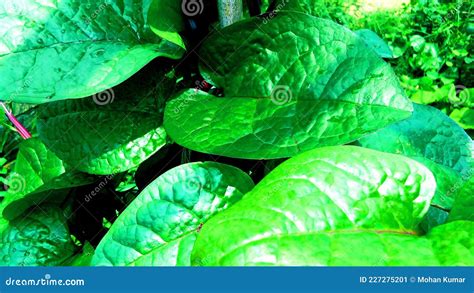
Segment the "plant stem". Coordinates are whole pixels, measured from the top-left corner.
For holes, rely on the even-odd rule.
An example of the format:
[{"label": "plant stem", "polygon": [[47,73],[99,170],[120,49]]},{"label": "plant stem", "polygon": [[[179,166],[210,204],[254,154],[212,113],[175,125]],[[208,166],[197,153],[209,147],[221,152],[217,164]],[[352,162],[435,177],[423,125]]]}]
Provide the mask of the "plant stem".
[{"label": "plant stem", "polygon": [[31,138],[31,134],[29,132],[17,119],[7,107],[3,102],[0,102],[0,106],[4,109],[3,110],[9,119],[15,127],[17,132],[22,136],[22,138],[26,140],[27,139]]},{"label": "plant stem", "polygon": [[230,25],[242,19],[243,17],[243,7],[242,0],[218,0],[218,6],[219,18],[220,24],[222,28]]}]

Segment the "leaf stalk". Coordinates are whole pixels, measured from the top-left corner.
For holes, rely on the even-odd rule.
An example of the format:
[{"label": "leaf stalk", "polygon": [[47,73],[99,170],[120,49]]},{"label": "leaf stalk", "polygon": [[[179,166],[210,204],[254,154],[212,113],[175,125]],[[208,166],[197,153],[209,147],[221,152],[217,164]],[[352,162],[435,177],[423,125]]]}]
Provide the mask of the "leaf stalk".
[{"label": "leaf stalk", "polygon": [[218,5],[219,19],[221,27],[223,28],[243,19],[243,5],[242,0],[218,0]]},{"label": "leaf stalk", "polygon": [[13,114],[11,110],[9,110],[7,106],[2,102],[0,102],[0,105],[8,118],[14,126],[16,130],[22,137],[24,140],[31,138],[31,134],[30,133],[17,119]]}]

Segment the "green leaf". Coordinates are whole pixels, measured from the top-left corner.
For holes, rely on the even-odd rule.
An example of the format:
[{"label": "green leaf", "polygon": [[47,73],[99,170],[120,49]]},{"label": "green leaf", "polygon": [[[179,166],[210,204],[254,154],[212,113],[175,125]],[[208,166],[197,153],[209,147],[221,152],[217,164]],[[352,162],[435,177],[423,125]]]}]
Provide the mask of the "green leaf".
[{"label": "green leaf", "polygon": [[449,212],[432,205],[429,209],[424,219],[420,225],[420,226],[423,231],[431,231],[433,228],[443,224],[446,223],[449,215]]},{"label": "green leaf", "polygon": [[452,84],[450,84],[434,90],[419,90],[414,93],[411,98],[413,102],[426,105],[438,102],[446,102],[446,96],[447,98],[454,87]]},{"label": "green leaf", "polygon": [[430,211],[422,225],[425,231],[445,222],[452,207],[454,195],[453,188],[462,184],[474,165],[473,158],[474,147],[471,138],[454,121],[438,110],[429,106],[415,104],[413,116],[409,119],[392,125],[375,133],[360,139],[356,144],[368,148],[391,153],[400,154],[410,157],[426,165],[436,177],[437,189]]},{"label": "green leaf", "polygon": [[436,163],[430,160],[423,157],[410,157],[413,159],[421,163],[427,167],[433,174],[437,183],[436,193],[431,203],[431,205],[439,208],[443,210],[449,211],[451,208],[454,201],[454,197],[453,186],[461,185],[465,182],[460,174],[452,169],[442,165]]},{"label": "green leaf", "polygon": [[302,233],[288,234],[265,238],[242,246],[217,261],[208,256],[203,262],[196,262],[195,265],[253,266],[260,265],[269,266],[273,265],[286,266],[421,266],[472,266],[474,262],[474,246],[472,235],[474,231],[474,222],[455,222],[434,228],[427,237],[421,237],[414,235],[406,235],[391,231],[378,231],[370,230],[330,232]]},{"label": "green leaf", "polygon": [[452,113],[450,114],[450,118],[451,118],[455,121],[462,127],[465,129],[474,129],[474,109],[469,108],[465,107],[465,108],[458,109],[454,109]]},{"label": "green leaf", "polygon": [[474,236],[474,221],[455,221],[435,228],[426,236],[430,240],[433,251],[441,265],[450,266],[474,266]]},{"label": "green leaf", "polygon": [[421,226],[424,231],[428,231],[438,225],[445,223],[452,208],[457,187],[464,185],[464,178],[457,172],[452,169],[434,162],[423,157],[410,157],[425,165],[434,175],[437,185],[435,196],[434,196],[429,210],[421,224]]},{"label": "green leaf", "polygon": [[59,157],[79,170],[90,174],[105,175],[126,171],[137,166],[156,152],[166,144],[166,134],[162,126],[164,103],[171,90],[175,79],[164,78],[159,74],[148,71],[142,71],[126,82],[104,93],[102,97],[94,96],[90,98],[78,100],[60,101],[39,106],[38,132],[40,137]]},{"label": "green leaf", "polygon": [[0,29],[2,37],[0,44],[0,90],[3,99],[27,103],[42,103],[59,100],[85,97],[112,87],[124,81],[156,57],[164,57],[179,59],[183,53],[183,49],[158,37],[150,30],[147,17],[152,0],[119,1],[115,0],[96,1],[90,0],[67,0],[50,3],[27,0],[20,2],[8,0],[0,3]]},{"label": "green leaf", "polygon": [[0,245],[0,266],[54,266],[58,265],[75,253],[75,248],[68,230],[65,217],[60,209],[54,206],[42,205],[20,217],[9,222],[0,218],[0,232],[2,245]]},{"label": "green leaf", "polygon": [[20,145],[16,160],[14,171],[7,177],[8,192],[2,204],[4,206],[3,217],[10,220],[22,214],[29,208],[45,202],[58,203],[63,202],[67,194],[67,189],[73,187],[84,185],[93,182],[93,178],[80,173],[74,172],[38,139],[34,138],[23,141]]},{"label": "green leaf", "polygon": [[364,147],[386,152],[401,154],[412,157],[419,157],[428,159],[445,166],[453,169],[462,174],[467,173],[473,164],[474,145],[471,139],[463,129],[457,125],[454,121],[438,110],[429,106],[414,104],[415,110],[411,118],[392,125],[375,133],[362,138],[358,142],[359,145]]},{"label": "green leaf", "polygon": [[368,47],[372,49],[382,58],[394,58],[392,50],[390,48],[386,42],[379,36],[374,32],[370,30],[366,29],[362,29],[355,32],[357,34],[364,40]]},{"label": "green leaf", "polygon": [[436,187],[433,175],[425,166],[406,157],[350,146],[315,149],[285,161],[260,182],[257,186],[240,201],[225,211],[215,216],[204,225],[196,241],[192,256],[192,264],[197,265],[409,265],[439,265],[431,249],[428,240],[416,237],[417,227],[427,210]]},{"label": "green leaf", "polygon": [[239,22],[223,29],[206,40],[200,52],[202,72],[206,79],[224,90],[225,98],[220,98],[195,90],[187,90],[168,103],[165,112],[165,128],[170,137],[179,144],[195,151],[238,158],[257,159],[268,159],[289,157],[319,146],[344,144],[355,140],[368,133],[410,116],[412,109],[411,103],[405,96],[397,78],[388,64],[367,48],[363,40],[350,31],[332,22],[299,13],[282,12],[269,21],[263,17]]},{"label": "green leaf", "polygon": [[153,0],[150,9],[148,17],[150,20],[150,27],[152,31],[160,37],[173,43],[185,49],[185,44],[178,32],[184,31],[184,22],[182,10],[182,4],[187,2],[180,1],[158,0]]},{"label": "green leaf", "polygon": [[253,183],[248,175],[234,167],[212,162],[204,162],[181,165],[165,173],[146,187],[118,218],[97,248],[93,260],[93,265],[136,266],[190,266],[190,254],[197,234],[202,224],[208,221],[211,217],[232,205],[253,187]]}]

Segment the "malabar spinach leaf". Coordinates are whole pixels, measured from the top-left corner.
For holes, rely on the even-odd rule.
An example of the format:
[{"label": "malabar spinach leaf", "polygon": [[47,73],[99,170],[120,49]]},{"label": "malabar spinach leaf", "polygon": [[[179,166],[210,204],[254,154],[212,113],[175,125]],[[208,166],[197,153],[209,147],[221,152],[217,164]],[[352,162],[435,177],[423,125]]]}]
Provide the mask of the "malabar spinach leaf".
[{"label": "malabar spinach leaf", "polygon": [[102,175],[113,174],[128,170],[138,165],[156,152],[166,144],[166,134],[162,126],[164,103],[166,98],[171,92],[175,82],[173,78],[162,77],[158,78],[152,71],[142,71],[126,82],[114,88],[103,93],[103,98],[96,96],[80,100],[59,101],[39,106],[39,113],[38,130],[40,138],[61,158],[69,164],[86,173]]},{"label": "malabar spinach leaf", "polygon": [[423,230],[427,231],[436,226],[445,223],[453,205],[456,189],[464,184],[464,178],[459,173],[448,167],[436,163],[423,157],[412,157],[412,158],[428,167],[434,175],[437,185],[435,196],[431,202],[431,206],[422,223]]},{"label": "malabar spinach leaf", "polygon": [[249,176],[235,167],[212,162],[203,162],[181,165],[163,174],[140,193],[115,222],[97,248],[93,260],[92,265],[139,266],[183,266],[190,265],[190,254],[200,227],[214,215],[224,210],[237,201],[254,186]]},{"label": "malabar spinach leaf", "polygon": [[474,173],[472,173],[469,179],[462,185],[458,184],[453,186],[451,192],[455,192],[454,201],[448,220],[449,221],[465,220],[474,221]]},{"label": "malabar spinach leaf", "polygon": [[[474,236],[474,221],[456,221],[436,227],[428,233],[426,237],[430,242],[433,251],[440,265],[451,266],[472,266],[474,263]],[[425,265],[421,261],[419,265]],[[424,247],[424,249],[429,249],[429,247]],[[418,252],[419,250],[414,250],[414,252]]]},{"label": "malabar spinach leaf", "polygon": [[63,262],[64,260],[73,255],[76,248],[72,241],[62,210],[56,206],[42,205],[33,209],[24,215],[9,222],[4,219],[0,219],[0,235],[1,239],[0,252],[0,266],[56,266]]},{"label": "malabar spinach leaf", "polygon": [[58,100],[85,97],[102,91],[118,84],[128,78],[152,60],[160,56],[176,59],[181,57],[183,49],[156,36],[149,28],[148,13],[152,0],[142,0],[121,1],[113,0],[98,1],[90,0],[69,0],[48,2],[28,0],[23,1],[7,0],[0,3],[0,32],[2,36],[0,43],[0,89],[3,99],[28,103],[41,103]]},{"label": "malabar spinach leaf", "polygon": [[3,217],[10,220],[20,215],[24,214],[29,207],[38,205],[42,203],[49,202],[61,203],[67,195],[66,189],[73,187],[91,183],[93,179],[86,175],[73,171],[38,139],[33,138],[22,142],[20,145],[13,173],[7,179],[8,189],[7,195],[2,203],[3,208]]},{"label": "malabar spinach leaf", "polygon": [[[382,265],[434,264],[434,260],[427,259],[425,263],[419,263],[426,254],[410,259],[404,257],[414,255],[402,252],[420,244],[404,241],[417,232],[417,226],[427,211],[436,188],[434,177],[426,167],[415,161],[404,157],[351,146],[321,148],[304,153],[284,162],[263,179],[257,186],[240,201],[227,210],[215,216],[204,225],[193,250],[192,263],[196,265],[338,265],[372,265],[377,262]],[[386,242],[394,242],[393,246],[386,259],[381,259],[388,244],[384,244],[385,233],[388,238]]]},{"label": "malabar spinach leaf", "polygon": [[183,146],[201,152],[231,157],[253,159],[266,159],[290,157],[307,150],[320,146],[345,144],[373,131],[410,116],[412,108],[391,68],[365,45],[364,41],[352,32],[332,22],[299,13],[282,12],[270,20],[262,17],[240,22],[225,28],[207,39],[199,54],[201,58],[201,71],[208,81],[224,90],[224,98],[219,98],[203,92],[192,90],[185,91],[167,105],[165,113],[165,128],[170,137]]}]

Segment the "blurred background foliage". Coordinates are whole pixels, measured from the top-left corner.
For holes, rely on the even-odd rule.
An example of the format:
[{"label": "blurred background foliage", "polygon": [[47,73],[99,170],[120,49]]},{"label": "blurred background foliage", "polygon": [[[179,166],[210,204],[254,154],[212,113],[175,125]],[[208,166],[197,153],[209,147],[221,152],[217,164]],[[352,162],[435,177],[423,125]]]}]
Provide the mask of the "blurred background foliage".
[{"label": "blurred background foliage", "polygon": [[317,16],[330,19],[353,30],[369,29],[375,32],[386,41],[393,51],[394,59],[388,60],[392,65],[408,94],[414,102],[434,106],[446,113],[466,130],[473,138],[474,128],[474,80],[473,75],[474,71],[473,40],[474,28],[473,1],[463,0],[440,1],[436,0],[318,0],[315,11]]}]

